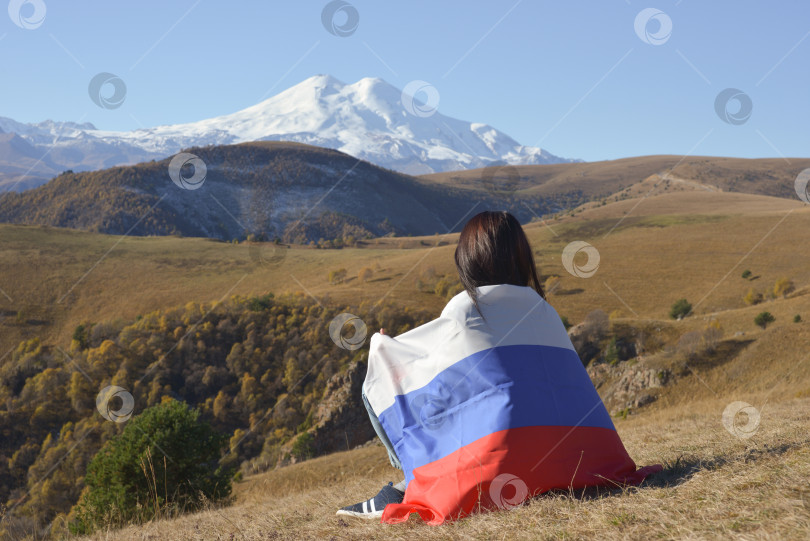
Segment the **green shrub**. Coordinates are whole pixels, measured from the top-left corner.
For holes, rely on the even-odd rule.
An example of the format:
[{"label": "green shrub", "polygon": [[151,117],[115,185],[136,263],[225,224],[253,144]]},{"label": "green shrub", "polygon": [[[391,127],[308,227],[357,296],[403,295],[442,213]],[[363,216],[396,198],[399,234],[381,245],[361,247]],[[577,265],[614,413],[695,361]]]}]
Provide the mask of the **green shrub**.
[{"label": "green shrub", "polygon": [[271,292],[261,296],[253,297],[248,300],[247,305],[249,310],[255,312],[259,312],[264,310],[268,310],[273,304],[272,300],[274,296]]},{"label": "green shrub", "polygon": [[619,358],[617,342],[615,335],[610,341],[605,351],[604,357],[606,362],[612,365],[614,365],[618,362]]},{"label": "green shrub", "polygon": [[310,432],[304,432],[297,437],[293,444],[291,451],[292,456],[300,460],[304,460],[314,456],[314,450],[313,446],[314,442],[314,438]]},{"label": "green shrub", "polygon": [[692,305],[684,298],[683,298],[676,301],[672,306],[670,310],[669,314],[672,319],[677,319],[685,317],[690,313],[692,309]]},{"label": "green shrub", "polygon": [[76,327],[72,336],[72,339],[76,341],[80,349],[86,349],[89,343],[88,330],[84,324],[81,324]]},{"label": "green shrub", "polygon": [[797,314],[796,314],[793,319],[793,322],[796,323],[800,323],[802,320],[801,315]]},{"label": "green shrub", "polygon": [[218,501],[230,495],[234,469],[220,466],[221,452],[228,439],[226,435],[217,433],[209,424],[198,419],[200,412],[179,401],[168,399],[162,403],[147,409],[129,421],[122,432],[107,442],[89,463],[85,480],[86,487],[73,511],[74,520],[71,524],[71,532],[79,534],[90,533],[100,528],[120,526],[128,523],[145,521],[168,512],[183,512],[199,509],[205,500]]},{"label": "green shrub", "polygon": [[754,319],[754,323],[764,329],[766,328],[767,324],[771,323],[776,320],[773,315],[766,311],[764,311],[757,315]]},{"label": "green shrub", "polygon": [[752,273],[750,270],[746,269],[742,274],[741,276],[743,279],[747,279],[751,277]]}]

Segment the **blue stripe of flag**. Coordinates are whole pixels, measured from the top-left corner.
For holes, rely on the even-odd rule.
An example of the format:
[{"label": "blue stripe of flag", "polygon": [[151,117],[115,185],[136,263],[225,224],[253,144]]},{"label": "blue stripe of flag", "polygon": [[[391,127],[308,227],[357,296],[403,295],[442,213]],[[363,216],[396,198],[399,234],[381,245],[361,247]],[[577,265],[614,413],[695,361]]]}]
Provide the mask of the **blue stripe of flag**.
[{"label": "blue stripe of flag", "polygon": [[395,403],[378,416],[402,463],[408,478],[412,469],[439,459],[487,435],[507,429],[529,426],[583,426],[616,429],[577,354],[571,349],[540,345],[506,345],[480,351],[457,362],[440,373],[424,387],[395,398]]}]

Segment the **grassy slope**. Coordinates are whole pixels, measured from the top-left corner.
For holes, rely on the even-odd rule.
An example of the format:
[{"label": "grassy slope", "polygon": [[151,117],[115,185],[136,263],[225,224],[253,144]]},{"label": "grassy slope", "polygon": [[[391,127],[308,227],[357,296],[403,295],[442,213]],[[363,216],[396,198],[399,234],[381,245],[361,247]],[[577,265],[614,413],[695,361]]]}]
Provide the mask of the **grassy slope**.
[{"label": "grassy slope", "polygon": [[[603,196],[630,186],[654,174],[666,174],[670,178],[689,179],[716,189],[784,197],[794,197],[793,182],[799,172],[810,166],[810,159],[791,158],[789,162],[777,158],[757,159],[723,158],[695,156],[654,155],[593,162],[519,166],[515,168],[522,179],[519,189],[526,185],[532,186],[520,193],[550,195],[579,190],[590,196]],[[423,182],[450,185],[472,189],[481,189],[482,169],[429,174],[419,177]],[[496,182],[507,178],[510,173],[509,169],[490,170]]]},{"label": "grassy slope", "polygon": [[[806,432],[810,402],[810,364],[806,354],[810,340],[810,269],[798,249],[810,224],[810,209],[795,200],[660,187],[651,196],[585,207],[574,216],[525,226],[544,274],[562,275],[562,285],[549,301],[574,323],[592,309],[619,310],[628,320],[647,320],[673,326],[677,334],[703,327],[710,316],[721,320],[728,344],[741,343],[737,356],[694,366],[692,374],[663,389],[657,402],[616,425],[637,463],[664,462],[668,471],[645,490],[592,498],[545,496],[514,512],[483,515],[438,529],[415,524],[394,528],[336,519],[334,508],[367,497],[386,481],[397,479],[379,446],[329,456],[251,478],[237,486],[235,506],[102,535],[97,538],[224,539],[233,538],[363,538],[368,537],[487,538],[518,535],[526,537],[727,537],[733,535],[798,539],[810,536],[810,454]],[[9,316],[2,322],[4,346],[25,333],[63,344],[78,320],[129,319],[147,310],[197,300],[217,299],[226,294],[303,289],[291,276],[318,298],[328,295],[344,302],[375,301],[385,295],[403,304],[441,310],[444,300],[414,291],[413,280],[420,269],[432,264],[438,272],[452,272],[453,234],[440,238],[450,244],[428,248],[437,238],[381,239],[363,248],[328,251],[294,248],[278,269],[255,267],[246,248],[198,239],[132,238],[120,239],[85,233],[5,226],[0,229],[0,287],[10,296],[41,310],[46,325],[17,326]],[[732,437],[719,423],[724,406],[733,400],[746,400],[762,410],[760,431],[747,442]],[[598,273],[590,279],[575,279],[561,267],[560,252],[569,241],[582,239],[597,247],[602,258]],[[799,289],[793,295],[753,307],[745,306],[741,297],[750,286],[766,293],[780,275],[794,279]],[[378,261],[381,267],[370,283],[327,284],[326,271],[344,265],[351,275]],[[697,304],[697,315],[676,323],[665,316],[671,303],[682,296]],[[776,322],[763,331],[753,324],[753,316],[763,309],[775,314]],[[93,269],[58,308],[48,307],[89,269]],[[0,308],[10,313],[15,304],[0,294]],[[739,278],[745,268],[753,270],[754,280]],[[803,314],[804,323],[791,322],[796,313]]]},{"label": "grassy slope", "polygon": [[[64,345],[78,321],[128,320],[155,308],[183,305],[191,299],[199,301],[217,300],[226,295],[305,290],[319,298],[326,295],[343,302],[376,301],[384,296],[403,304],[439,311],[445,302],[437,296],[415,292],[414,281],[420,271],[431,265],[439,272],[454,273],[452,257],[456,235],[377,239],[364,247],[327,251],[293,246],[280,266],[272,268],[258,265],[251,259],[248,247],[200,239],[116,237],[58,229],[0,225],[0,290],[0,313],[4,316],[0,338],[0,357],[23,338],[37,337]],[[551,302],[574,323],[595,307],[622,310],[627,317],[665,318],[670,304],[682,296],[696,303],[707,296],[697,308],[698,313],[744,307],[742,297],[750,286],[765,292],[780,275],[792,278],[799,284],[810,284],[810,269],[794,250],[810,224],[810,211],[798,201],[740,194],[685,191],[635,198],[586,209],[576,215],[526,226],[542,273],[562,276],[562,285]],[[600,271],[591,279],[578,279],[565,272],[559,255],[566,244],[574,240],[586,240],[598,248],[601,258]],[[350,279],[338,286],[327,283],[328,270],[345,267]],[[369,283],[358,283],[356,276],[361,267],[381,266]],[[758,278],[746,283],[738,277],[744,268],[750,268]],[[15,315],[21,308],[29,325],[18,325]],[[750,330],[754,324],[741,324],[739,330]],[[439,240],[449,244],[431,248]]]},{"label": "grassy slope", "polygon": [[440,527],[429,527],[413,519],[404,525],[388,526],[359,519],[342,519],[333,515],[336,508],[366,498],[389,480],[398,480],[397,473],[387,463],[384,450],[378,446],[338,453],[251,478],[236,487],[236,502],[233,506],[96,535],[91,539],[159,539],[163,540],[220,539],[505,539],[611,539],[708,538],[807,539],[810,532],[810,439],[806,432],[809,398],[778,401],[763,409],[759,432],[746,442],[731,436],[719,423],[725,400],[696,401],[677,409],[649,413],[616,423],[625,445],[638,464],[663,463],[666,470],[637,489],[560,493],[536,497],[530,504],[510,511],[478,515]]}]

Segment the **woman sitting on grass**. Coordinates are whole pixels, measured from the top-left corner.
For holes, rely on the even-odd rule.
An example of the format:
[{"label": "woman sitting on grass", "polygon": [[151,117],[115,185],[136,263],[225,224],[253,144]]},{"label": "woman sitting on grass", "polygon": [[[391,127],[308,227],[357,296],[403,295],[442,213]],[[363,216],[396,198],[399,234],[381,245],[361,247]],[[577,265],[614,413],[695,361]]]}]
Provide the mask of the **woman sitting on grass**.
[{"label": "woman sitting on grass", "polygon": [[337,513],[395,523],[405,521],[413,511],[430,524],[439,524],[480,509],[511,508],[534,495],[556,488],[581,488],[587,486],[637,484],[661,465],[638,469],[626,451],[605,408],[554,309],[545,301],[528,240],[518,221],[507,211],[485,211],[471,218],[460,234],[454,260],[464,290],[452,298],[436,319],[393,338],[382,330],[371,337],[367,374],[361,395],[375,430],[388,451],[391,464],[404,472],[404,479],[395,485],[390,483],[371,499],[340,509]]}]

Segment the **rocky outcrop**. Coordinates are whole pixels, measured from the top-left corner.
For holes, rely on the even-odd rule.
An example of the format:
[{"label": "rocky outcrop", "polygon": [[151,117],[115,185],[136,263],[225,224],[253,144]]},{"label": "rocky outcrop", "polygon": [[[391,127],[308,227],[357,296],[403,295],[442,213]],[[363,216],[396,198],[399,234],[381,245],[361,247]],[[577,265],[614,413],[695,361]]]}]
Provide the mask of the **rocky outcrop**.
[{"label": "rocky outcrop", "polygon": [[581,323],[571,327],[568,331],[568,335],[575,349],[583,363],[587,365],[590,360],[598,355],[600,351],[598,343],[598,339],[593,336],[591,331],[585,323]]},{"label": "rocky outcrop", "polygon": [[649,367],[642,361],[629,363],[620,363],[616,365],[611,365],[607,363],[600,363],[589,367],[588,372],[603,401],[613,416],[625,410],[637,408],[656,401],[658,390],[669,382],[671,378],[670,370],[663,370]]},{"label": "rocky outcrop", "polygon": [[[305,432],[312,436],[310,448],[312,457],[355,448],[364,444],[376,437],[367,412],[363,404],[361,394],[363,381],[365,377],[367,365],[361,362],[354,362],[346,370],[334,375],[327,383],[322,399],[318,405],[313,418],[313,426]],[[295,441],[300,434],[282,447],[277,467],[296,462],[297,458],[291,453]]]}]

